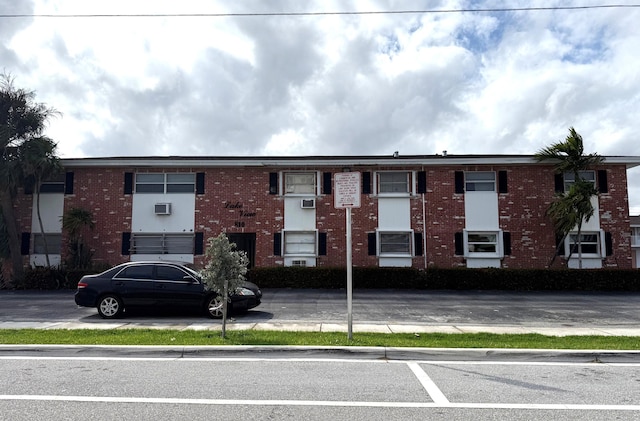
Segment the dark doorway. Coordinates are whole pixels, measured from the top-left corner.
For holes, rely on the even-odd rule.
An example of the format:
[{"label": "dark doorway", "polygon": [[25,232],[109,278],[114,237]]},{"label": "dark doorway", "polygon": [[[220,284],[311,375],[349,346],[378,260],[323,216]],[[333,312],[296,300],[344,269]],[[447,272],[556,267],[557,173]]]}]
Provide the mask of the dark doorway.
[{"label": "dark doorway", "polygon": [[238,250],[245,251],[249,260],[248,268],[254,267],[256,238],[256,233],[228,233],[227,236],[230,242],[236,244]]}]

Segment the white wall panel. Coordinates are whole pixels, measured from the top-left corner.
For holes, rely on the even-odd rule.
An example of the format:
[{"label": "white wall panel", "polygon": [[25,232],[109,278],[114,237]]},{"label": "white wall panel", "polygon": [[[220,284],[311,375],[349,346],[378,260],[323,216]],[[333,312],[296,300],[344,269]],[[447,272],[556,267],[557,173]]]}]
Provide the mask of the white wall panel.
[{"label": "white wall panel", "polygon": [[[195,194],[133,194],[132,225],[132,232],[161,233],[165,232],[169,233],[194,232],[195,220]],[[171,215],[156,215],[154,209],[156,203],[171,203]]]},{"label": "white wall panel", "polygon": [[[64,193],[44,193],[40,195],[40,210],[44,231],[47,233],[62,233],[62,218],[64,210]],[[33,197],[32,220],[32,233],[41,233],[37,214],[36,199],[37,196],[34,193]]]},{"label": "white wall panel", "polygon": [[382,230],[386,231],[393,230],[408,231],[411,229],[410,214],[410,206],[411,204],[409,198],[403,197],[378,197],[378,230]]},{"label": "white wall panel", "polygon": [[287,230],[316,230],[316,208],[301,208],[301,203],[302,197],[284,197],[284,228]]},{"label": "white wall panel", "polygon": [[498,197],[496,192],[467,192],[465,195],[465,226],[468,231],[493,230],[497,230],[499,226]]}]

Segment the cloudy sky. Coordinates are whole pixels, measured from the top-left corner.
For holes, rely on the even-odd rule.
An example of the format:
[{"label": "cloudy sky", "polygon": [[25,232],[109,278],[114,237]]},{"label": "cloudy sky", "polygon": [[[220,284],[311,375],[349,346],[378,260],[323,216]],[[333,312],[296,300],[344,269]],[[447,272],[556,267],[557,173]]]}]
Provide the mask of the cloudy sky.
[{"label": "cloudy sky", "polygon": [[[57,141],[61,157],[176,155],[353,155],[434,154],[446,150],[451,154],[531,154],[556,141],[563,140],[572,125],[584,137],[587,154],[640,156],[640,30],[640,7],[615,7],[563,10],[454,12],[455,10],[608,5],[607,0],[540,1],[492,0],[224,0],[108,0],[0,0],[0,70],[15,77],[15,85],[37,91],[37,98],[63,113],[51,121],[47,134]],[[640,214],[640,167],[629,171],[631,214]],[[330,12],[379,12],[424,11],[420,13],[334,14]],[[615,4],[640,6],[640,1],[616,0]]]}]

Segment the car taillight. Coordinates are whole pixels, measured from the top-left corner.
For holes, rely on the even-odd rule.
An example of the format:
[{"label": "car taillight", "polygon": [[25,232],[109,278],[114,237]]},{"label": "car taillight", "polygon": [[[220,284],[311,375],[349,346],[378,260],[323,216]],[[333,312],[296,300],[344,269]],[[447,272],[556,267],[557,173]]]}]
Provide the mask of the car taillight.
[{"label": "car taillight", "polygon": [[85,288],[89,285],[85,282],[78,282],[77,287],[79,289]]}]

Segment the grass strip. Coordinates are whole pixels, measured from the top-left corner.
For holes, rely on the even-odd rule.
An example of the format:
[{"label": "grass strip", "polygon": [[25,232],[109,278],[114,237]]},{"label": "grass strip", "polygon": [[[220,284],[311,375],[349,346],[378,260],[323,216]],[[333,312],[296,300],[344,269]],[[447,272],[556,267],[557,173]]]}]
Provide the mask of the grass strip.
[{"label": "grass strip", "polygon": [[458,334],[432,333],[408,334],[354,333],[352,341],[348,340],[346,333],[334,332],[292,332],[255,330],[227,331],[226,338],[221,338],[220,331],[137,329],[124,329],[98,330],[80,329],[76,330],[56,329],[49,330],[37,329],[0,329],[0,344],[57,344],[98,345],[266,345],[323,346],[361,346],[446,348],[565,349],[636,350],[640,349],[640,337],[622,336],[549,336],[537,334],[498,334],[488,333]]}]

